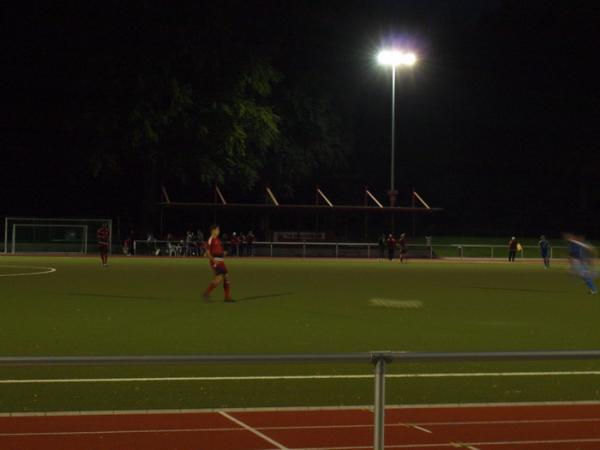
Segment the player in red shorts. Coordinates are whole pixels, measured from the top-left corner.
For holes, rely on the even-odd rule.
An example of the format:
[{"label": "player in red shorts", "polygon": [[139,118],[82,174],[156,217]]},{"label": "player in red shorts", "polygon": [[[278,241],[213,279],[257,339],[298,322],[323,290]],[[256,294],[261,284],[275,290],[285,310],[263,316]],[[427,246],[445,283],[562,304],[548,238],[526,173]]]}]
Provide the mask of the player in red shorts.
[{"label": "player in red shorts", "polygon": [[107,224],[103,224],[97,231],[98,249],[100,253],[101,258],[103,267],[106,267],[108,265],[107,262],[109,246],[110,231],[109,230]]},{"label": "player in red shorts", "polygon": [[227,268],[224,262],[224,252],[222,243],[219,237],[220,229],[216,224],[210,227],[210,233],[211,235],[207,243],[206,250],[206,254],[210,261],[210,265],[213,271],[215,276],[203,294],[203,299],[208,300],[211,292],[222,282],[224,290],[224,302],[233,302],[230,290],[230,282]]}]

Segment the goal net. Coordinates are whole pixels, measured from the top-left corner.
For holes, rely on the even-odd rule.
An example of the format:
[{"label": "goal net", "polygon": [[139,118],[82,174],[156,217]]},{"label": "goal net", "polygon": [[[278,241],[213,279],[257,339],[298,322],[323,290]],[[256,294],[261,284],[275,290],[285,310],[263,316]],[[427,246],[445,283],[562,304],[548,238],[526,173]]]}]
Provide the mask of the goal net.
[{"label": "goal net", "polygon": [[48,253],[77,254],[84,255],[90,253],[97,253],[96,232],[103,224],[107,224],[112,238],[112,219],[72,219],[50,218],[30,218],[6,217],[4,225],[4,252],[13,254],[24,253]]}]

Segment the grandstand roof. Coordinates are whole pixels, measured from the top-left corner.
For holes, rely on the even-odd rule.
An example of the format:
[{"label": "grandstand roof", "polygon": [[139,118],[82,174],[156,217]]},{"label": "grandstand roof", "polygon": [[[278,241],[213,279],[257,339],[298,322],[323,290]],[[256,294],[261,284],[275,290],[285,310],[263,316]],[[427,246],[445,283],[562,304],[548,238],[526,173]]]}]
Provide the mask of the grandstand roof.
[{"label": "grandstand roof", "polygon": [[383,207],[366,205],[333,205],[331,206],[323,204],[281,204],[277,205],[267,203],[263,204],[259,203],[227,203],[205,202],[159,202],[158,206],[166,208],[209,208],[239,210],[272,211],[345,211],[377,213],[413,213],[428,214],[443,211],[443,208],[405,207],[400,206],[396,207],[384,206]]}]

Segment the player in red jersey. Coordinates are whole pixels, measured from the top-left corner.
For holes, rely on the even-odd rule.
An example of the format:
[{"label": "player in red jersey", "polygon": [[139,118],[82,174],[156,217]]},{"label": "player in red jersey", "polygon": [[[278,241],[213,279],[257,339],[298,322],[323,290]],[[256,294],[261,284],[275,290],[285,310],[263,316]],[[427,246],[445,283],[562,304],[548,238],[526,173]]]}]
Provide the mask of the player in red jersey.
[{"label": "player in red jersey", "polygon": [[101,258],[103,267],[107,267],[107,260],[108,256],[109,244],[110,232],[107,224],[103,224],[97,231],[98,249],[100,253]]},{"label": "player in red jersey", "polygon": [[210,264],[215,276],[203,294],[203,299],[208,300],[211,292],[222,282],[224,290],[224,302],[233,302],[230,290],[230,282],[227,268],[224,262],[224,251],[220,237],[219,239],[220,230],[219,226],[213,225],[210,229],[210,233],[211,235],[207,243],[206,252],[207,257],[209,258]]}]

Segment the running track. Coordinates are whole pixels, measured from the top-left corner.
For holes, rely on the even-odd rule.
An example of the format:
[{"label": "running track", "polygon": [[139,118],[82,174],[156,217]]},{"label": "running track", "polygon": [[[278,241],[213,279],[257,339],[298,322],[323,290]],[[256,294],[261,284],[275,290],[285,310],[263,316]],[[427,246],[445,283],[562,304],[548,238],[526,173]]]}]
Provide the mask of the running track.
[{"label": "running track", "polygon": [[[373,413],[367,409],[355,408],[351,409],[267,410],[230,410],[203,412],[94,413],[59,415],[3,415],[0,419],[0,450],[129,450],[133,449],[156,450],[283,450],[290,449],[333,450],[360,450],[372,448],[373,434]],[[386,410],[386,448],[438,450],[459,449],[482,450],[564,450],[569,449],[600,450],[600,403],[589,404],[472,406],[410,407],[393,407]]]}]

